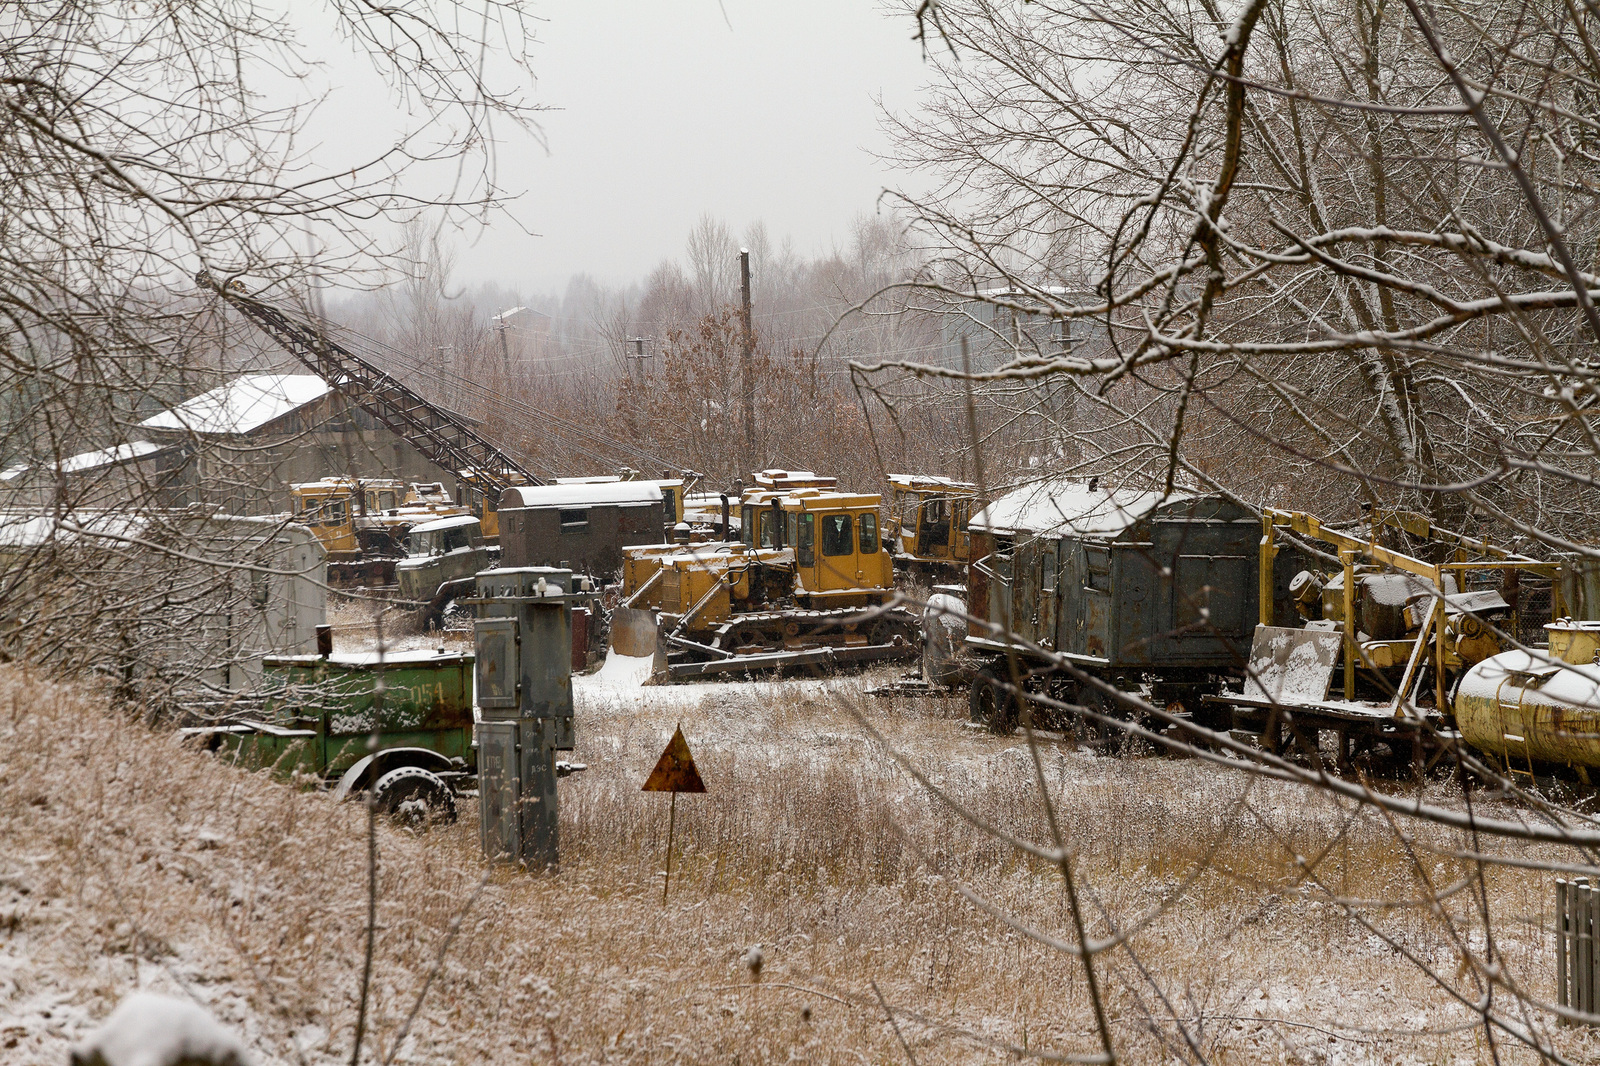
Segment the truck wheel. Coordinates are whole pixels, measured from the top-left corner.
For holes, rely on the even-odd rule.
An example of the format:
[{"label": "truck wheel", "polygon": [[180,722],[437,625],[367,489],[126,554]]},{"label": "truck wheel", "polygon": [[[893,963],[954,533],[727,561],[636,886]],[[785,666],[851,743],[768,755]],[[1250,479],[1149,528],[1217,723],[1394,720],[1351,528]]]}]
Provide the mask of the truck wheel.
[{"label": "truck wheel", "polygon": [[1007,685],[994,674],[991,669],[985,669],[975,676],[971,684],[969,708],[971,721],[987,726],[990,732],[999,735],[1009,735],[1016,729],[1018,708],[1016,698]]},{"label": "truck wheel", "polygon": [[373,801],[378,809],[404,824],[413,827],[421,827],[433,822],[453,823],[457,816],[453,793],[443,779],[422,767],[402,766],[386,772],[373,788]]}]

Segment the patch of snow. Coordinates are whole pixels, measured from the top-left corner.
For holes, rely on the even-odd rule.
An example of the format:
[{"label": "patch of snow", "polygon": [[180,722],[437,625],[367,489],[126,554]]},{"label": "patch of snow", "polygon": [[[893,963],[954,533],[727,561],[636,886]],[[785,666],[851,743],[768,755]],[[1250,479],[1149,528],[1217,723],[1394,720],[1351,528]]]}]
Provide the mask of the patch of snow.
[{"label": "patch of snow", "polygon": [[639,688],[651,677],[653,656],[625,656],[612,649],[608,649],[606,659],[600,671],[591,676],[591,680],[598,685],[617,688]]},{"label": "patch of snow", "polygon": [[242,1042],[203,1008],[192,1002],[146,992],[136,992],[125,997],[97,1031],[71,1052],[74,1066],[222,1066],[248,1066],[250,1058]]},{"label": "patch of snow", "polygon": [[163,446],[149,441],[135,441],[110,448],[96,450],[78,454],[63,460],[58,464],[58,469],[65,473],[79,473],[110,465],[133,461],[163,450]]}]

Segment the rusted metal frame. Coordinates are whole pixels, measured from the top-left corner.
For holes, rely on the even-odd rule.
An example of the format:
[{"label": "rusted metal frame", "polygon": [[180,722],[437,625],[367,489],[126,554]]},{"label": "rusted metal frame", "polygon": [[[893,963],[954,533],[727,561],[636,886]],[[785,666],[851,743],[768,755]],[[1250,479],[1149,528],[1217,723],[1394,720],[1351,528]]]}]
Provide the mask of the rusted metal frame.
[{"label": "rusted metal frame", "polygon": [[1280,549],[1274,538],[1275,529],[1273,516],[1269,513],[1262,516],[1263,532],[1259,549],[1258,582],[1258,605],[1259,625],[1271,627],[1274,623],[1274,566],[1276,557]]},{"label": "rusted metal frame", "polygon": [[1404,717],[1404,706],[1427,646],[1429,633],[1434,629],[1438,616],[1441,611],[1442,599],[1436,598],[1430,601],[1429,608],[1399,684],[1392,708],[1392,716],[1396,718]]},{"label": "rusted metal frame", "polygon": [[1366,555],[1378,562],[1408,573],[1438,581],[1439,568],[1410,556],[1384,547],[1372,541],[1364,541],[1325,527],[1313,516],[1300,512],[1288,512],[1269,508],[1264,510],[1264,522],[1270,518],[1272,524],[1286,526],[1299,534],[1333,545],[1338,548]]},{"label": "rusted metal frame", "polygon": [[[1453,544],[1458,547],[1509,562],[1534,561],[1530,558],[1475,538],[1438,526],[1424,516],[1411,512],[1377,509],[1372,515],[1378,525],[1399,530],[1433,542]],[[1409,525],[1407,519],[1413,520]]]},{"label": "rusted metal frame", "polygon": [[1355,610],[1355,565],[1356,551],[1340,545],[1338,556],[1343,569],[1343,622],[1342,626],[1344,667],[1344,699],[1355,700],[1356,670],[1356,661],[1360,654],[1357,643],[1353,617]]}]

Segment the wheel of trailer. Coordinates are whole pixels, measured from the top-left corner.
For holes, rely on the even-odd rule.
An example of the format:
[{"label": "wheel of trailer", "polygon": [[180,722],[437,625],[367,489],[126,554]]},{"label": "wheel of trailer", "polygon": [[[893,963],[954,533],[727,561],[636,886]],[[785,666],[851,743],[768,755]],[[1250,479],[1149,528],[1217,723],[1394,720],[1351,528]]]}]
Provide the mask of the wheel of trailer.
[{"label": "wheel of trailer", "polygon": [[969,709],[971,722],[987,725],[990,732],[999,735],[1010,735],[1017,727],[1018,705],[1014,694],[1006,684],[987,668],[974,677],[971,685]]},{"label": "wheel of trailer", "polygon": [[915,635],[913,627],[905,621],[889,618],[882,618],[874,621],[868,629],[868,642],[872,645],[887,645],[897,643],[911,645],[915,643]]},{"label": "wheel of trailer", "polygon": [[457,818],[453,792],[442,778],[428,770],[415,766],[401,766],[386,772],[373,787],[373,801],[377,809],[409,827],[420,828],[435,822],[450,824]]}]

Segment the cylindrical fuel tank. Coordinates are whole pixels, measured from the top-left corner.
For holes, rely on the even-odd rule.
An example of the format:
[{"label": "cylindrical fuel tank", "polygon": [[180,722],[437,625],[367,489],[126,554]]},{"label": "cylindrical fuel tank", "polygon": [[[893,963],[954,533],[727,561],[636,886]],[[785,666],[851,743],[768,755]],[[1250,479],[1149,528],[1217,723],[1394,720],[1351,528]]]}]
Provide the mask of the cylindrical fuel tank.
[{"label": "cylindrical fuel tank", "polygon": [[[1600,768],[1600,667],[1593,663],[1597,624],[1561,621],[1545,627],[1551,633],[1549,655],[1512,650],[1491,657],[1473,667],[1461,679],[1455,701],[1457,727],[1468,744],[1486,753],[1522,763],[1528,760]],[[1575,663],[1568,658],[1587,649],[1589,657]]]},{"label": "cylindrical fuel tank", "polygon": [[922,670],[924,678],[929,684],[953,687],[962,680],[958,658],[966,632],[965,605],[960,598],[944,593],[937,593],[929,598],[922,617],[923,645]]}]

